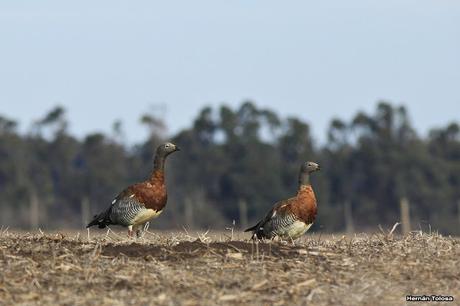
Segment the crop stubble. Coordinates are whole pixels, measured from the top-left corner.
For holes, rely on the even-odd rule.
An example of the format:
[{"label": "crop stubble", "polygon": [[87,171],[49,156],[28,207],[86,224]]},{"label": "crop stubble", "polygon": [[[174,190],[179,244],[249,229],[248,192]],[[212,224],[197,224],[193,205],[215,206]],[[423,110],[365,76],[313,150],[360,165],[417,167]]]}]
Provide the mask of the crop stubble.
[{"label": "crop stubble", "polygon": [[405,295],[439,294],[454,295],[457,303],[460,298],[460,239],[416,232],[404,237],[387,234],[359,235],[352,238],[327,236],[307,236],[295,244],[276,242],[255,244],[244,239],[236,240],[221,234],[212,236],[203,234],[192,235],[181,233],[148,234],[143,239],[131,240],[114,233],[89,237],[73,233],[21,233],[4,230],[0,232],[0,305],[187,305],[243,304],[262,305],[303,305],[307,303],[318,305],[374,305],[405,304]]}]

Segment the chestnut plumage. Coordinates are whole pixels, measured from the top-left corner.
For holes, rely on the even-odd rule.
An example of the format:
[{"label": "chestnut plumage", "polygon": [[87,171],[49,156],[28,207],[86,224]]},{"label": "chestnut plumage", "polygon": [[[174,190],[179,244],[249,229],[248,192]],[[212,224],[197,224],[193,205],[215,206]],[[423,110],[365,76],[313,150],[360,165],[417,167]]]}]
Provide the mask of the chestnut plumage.
[{"label": "chestnut plumage", "polygon": [[137,231],[138,235],[145,224],[160,214],[163,210],[167,202],[167,192],[165,184],[165,172],[164,167],[167,156],[172,153],[180,150],[177,146],[171,143],[166,143],[161,145],[157,148],[154,160],[154,167],[149,179],[143,182],[132,185],[120,192],[107,209],[99,214],[95,215],[93,219],[87,226],[88,227],[96,225],[100,228],[104,228],[109,225],[119,225],[128,227],[128,233],[131,237],[133,231]]},{"label": "chestnut plumage", "polygon": [[253,238],[264,239],[262,238],[270,239],[276,236],[285,239],[296,239],[305,233],[311,226],[315,220],[317,212],[317,204],[315,194],[310,182],[310,174],[320,169],[319,165],[313,162],[306,162],[302,164],[299,175],[299,179],[297,193],[294,197],[276,203],[268,212],[263,219],[254,226],[245,230],[245,232],[252,231]]}]

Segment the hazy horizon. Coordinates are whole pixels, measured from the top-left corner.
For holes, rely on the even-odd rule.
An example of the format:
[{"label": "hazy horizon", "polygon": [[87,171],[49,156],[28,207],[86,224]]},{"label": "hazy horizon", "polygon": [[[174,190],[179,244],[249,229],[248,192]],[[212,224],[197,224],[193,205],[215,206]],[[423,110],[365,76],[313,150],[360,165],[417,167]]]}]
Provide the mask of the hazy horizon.
[{"label": "hazy horizon", "polygon": [[259,106],[273,109],[283,116],[294,115],[310,122],[315,140],[323,141],[330,120],[335,116],[348,121],[358,110],[373,111],[378,100],[406,105],[414,126],[422,136],[431,128],[460,120],[460,18],[460,3],[451,1],[391,1],[383,2],[353,1],[345,3],[337,1],[308,3],[301,1],[282,3],[271,1],[236,2],[212,1],[154,3],[146,1],[127,3],[115,1],[63,3],[59,1],[19,2],[10,1],[0,4],[0,34],[3,43],[0,52],[0,113],[21,122],[21,132],[58,103],[66,108],[71,132],[79,137],[92,132],[109,133],[113,122],[119,118],[123,121],[128,142],[135,143],[145,138],[147,132],[139,122],[140,115],[150,110],[152,104],[167,104],[165,119],[171,135],[192,124],[192,120],[203,106],[225,103],[234,107],[246,100],[254,101]]}]

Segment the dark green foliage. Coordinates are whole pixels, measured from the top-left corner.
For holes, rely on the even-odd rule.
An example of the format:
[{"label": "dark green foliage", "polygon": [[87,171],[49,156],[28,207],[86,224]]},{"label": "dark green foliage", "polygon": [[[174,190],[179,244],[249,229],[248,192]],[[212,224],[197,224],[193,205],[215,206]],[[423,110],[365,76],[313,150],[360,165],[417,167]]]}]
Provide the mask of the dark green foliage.
[{"label": "dark green foliage", "polygon": [[[344,231],[344,202],[351,203],[356,229],[363,230],[380,225],[388,227],[399,221],[399,200],[406,196],[410,202],[413,227],[428,230],[429,226],[442,232],[459,234],[458,205],[460,198],[460,127],[455,123],[431,131],[428,138],[420,138],[411,126],[407,110],[381,101],[372,114],[359,112],[349,123],[337,117],[331,121],[326,143],[318,147],[311,136],[309,125],[296,117],[280,118],[271,110],[259,108],[249,100],[236,109],[224,105],[217,109],[206,107],[201,110],[190,128],[182,131],[172,138],[183,150],[168,161],[167,175],[170,199],[164,215],[155,222],[155,227],[211,227],[222,230],[235,220],[238,227],[240,214],[238,202],[246,201],[249,220],[258,219],[278,200],[294,195],[300,163],[307,160],[319,161],[323,169],[312,178],[318,198],[319,216],[314,228],[327,231]],[[94,133],[80,141],[67,133],[65,111],[62,107],[56,107],[34,124],[34,131],[26,136],[16,132],[17,123],[13,120],[0,116],[0,199],[1,224],[13,226],[28,226],[29,201],[32,194],[37,194],[41,210],[46,211],[40,217],[40,224],[50,227],[77,227],[82,225],[80,204],[83,198],[89,199],[93,213],[106,207],[123,187],[146,178],[152,169],[152,160],[156,146],[165,140],[166,126],[162,120],[151,114],[142,115],[140,122],[149,130],[149,137],[145,142],[130,148],[124,147],[122,124],[119,120],[114,123],[112,137]]]}]

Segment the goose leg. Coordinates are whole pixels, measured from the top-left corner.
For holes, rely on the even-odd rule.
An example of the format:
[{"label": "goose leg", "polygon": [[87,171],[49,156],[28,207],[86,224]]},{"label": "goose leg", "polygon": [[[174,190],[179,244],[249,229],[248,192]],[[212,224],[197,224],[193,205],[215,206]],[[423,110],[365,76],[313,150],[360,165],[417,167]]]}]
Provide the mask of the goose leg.
[{"label": "goose leg", "polygon": [[147,222],[143,224],[139,227],[140,228],[136,230],[136,234],[137,238],[141,238],[146,234],[144,233],[148,230],[149,226],[149,222]]},{"label": "goose leg", "polygon": [[131,225],[132,226],[128,226],[128,238],[134,237],[133,236],[133,226]]},{"label": "goose leg", "polygon": [[294,240],[290,235],[289,237],[290,241],[293,247],[294,245],[295,247],[295,243]]}]

